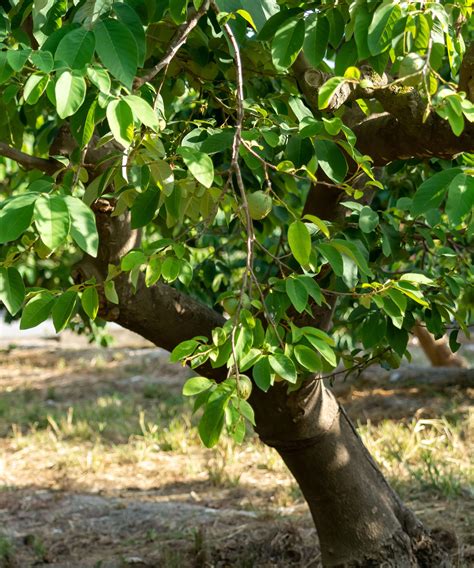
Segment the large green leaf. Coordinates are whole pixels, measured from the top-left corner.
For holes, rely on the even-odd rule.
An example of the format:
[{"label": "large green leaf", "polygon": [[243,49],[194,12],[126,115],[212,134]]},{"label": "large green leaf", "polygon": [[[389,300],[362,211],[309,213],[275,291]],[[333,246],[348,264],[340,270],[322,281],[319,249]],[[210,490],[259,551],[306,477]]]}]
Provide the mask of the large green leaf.
[{"label": "large green leaf", "polygon": [[347,162],[343,153],[339,146],[335,142],[327,140],[316,140],[315,143],[316,154],[318,161],[318,163],[326,175],[332,180],[337,183],[341,183],[345,178],[347,174],[348,168]]},{"label": "large green leaf", "polygon": [[456,225],[461,221],[464,216],[472,212],[474,205],[474,176],[462,173],[456,176],[449,185],[446,206],[446,212],[451,223]]},{"label": "large green leaf", "polygon": [[55,60],[64,63],[72,69],[82,69],[87,64],[91,62],[94,53],[95,45],[95,41],[94,34],[90,31],[84,28],[77,28],[66,34],[60,41],[55,53]]},{"label": "large green leaf", "polygon": [[463,172],[461,168],[452,168],[442,171],[431,176],[420,185],[414,196],[411,211],[413,215],[418,215],[433,209],[439,208],[446,194],[448,187],[455,177]]},{"label": "large green leaf", "polygon": [[72,237],[80,248],[91,256],[96,257],[99,245],[99,238],[97,229],[95,216],[91,209],[80,199],[72,196],[66,196],[65,201],[70,215],[71,223],[70,232]]},{"label": "large green leaf", "polygon": [[74,71],[71,72],[66,70],[59,77],[56,82],[55,89],[56,108],[60,118],[66,118],[76,113],[84,101],[87,89],[85,80],[78,72]]},{"label": "large green leaf", "polygon": [[305,224],[300,221],[295,221],[289,226],[288,233],[288,242],[292,253],[295,258],[302,266],[307,266],[311,252],[311,238],[308,230]]},{"label": "large green leaf", "polygon": [[193,176],[195,177],[197,181],[207,188],[212,186],[214,179],[214,167],[211,158],[206,154],[189,147],[182,146],[178,149],[178,153],[182,156],[184,162]]},{"label": "large green leaf", "polygon": [[35,327],[47,319],[51,313],[52,308],[55,300],[53,295],[48,292],[42,292],[31,299],[26,305],[23,311],[20,323],[20,329],[27,329]]},{"label": "large green leaf", "polygon": [[160,196],[160,193],[157,188],[151,188],[137,196],[131,210],[131,227],[134,229],[142,227],[146,225],[154,218],[156,214]]},{"label": "large green leaf", "polygon": [[132,33],[122,22],[111,19],[104,20],[99,20],[94,27],[94,31],[96,42],[96,50],[101,61],[114,77],[124,84],[130,90],[136,73],[138,58],[137,45]]},{"label": "large green leaf", "polygon": [[149,104],[145,100],[140,97],[136,95],[127,95],[124,99],[131,109],[135,119],[145,125],[155,130],[159,130],[159,122],[157,114]]},{"label": "large green leaf", "polygon": [[34,212],[34,223],[42,241],[49,249],[54,250],[64,243],[69,233],[70,227],[70,217],[67,205],[63,197],[46,194],[39,196],[35,203]]},{"label": "large green leaf", "polygon": [[0,300],[5,306],[11,315],[14,316],[21,308],[25,295],[25,289],[22,277],[16,268],[12,267],[0,267]]},{"label": "large green leaf", "polygon": [[401,7],[395,2],[390,3],[382,3],[375,11],[369,28],[368,37],[368,46],[372,55],[376,55],[382,53],[391,45],[393,28],[401,16]]},{"label": "large green leaf", "polygon": [[34,207],[34,201],[38,198],[38,194],[32,193],[28,193],[12,198],[0,211],[0,244],[16,240],[30,226],[32,219]]},{"label": "large green leaf", "polygon": [[302,345],[297,345],[294,350],[297,361],[306,369],[311,372],[317,372],[322,370],[321,360],[315,352],[310,348],[306,346]]},{"label": "large green leaf", "polygon": [[328,44],[329,34],[330,28],[328,20],[320,14],[313,14],[306,20],[306,26],[303,50],[305,55],[309,62],[313,67],[317,67],[324,58]]},{"label": "large green leaf", "polygon": [[73,315],[75,311],[78,293],[69,289],[56,300],[52,309],[52,317],[56,332],[62,331],[67,325],[70,319]]},{"label": "large green leaf", "polygon": [[306,307],[308,300],[308,292],[304,284],[298,279],[294,278],[290,278],[286,280],[285,285],[287,294],[296,310],[300,313],[303,312]]},{"label": "large green leaf", "polygon": [[292,360],[288,357],[282,353],[276,353],[269,356],[269,361],[270,365],[274,372],[284,379],[291,383],[296,383],[297,377],[296,369],[294,364]]},{"label": "large green leaf", "polygon": [[116,2],[114,5],[114,10],[120,20],[132,33],[137,46],[137,60],[138,66],[143,66],[146,54],[146,38],[142,23],[137,13],[132,7],[125,3],[121,2],[120,3]]},{"label": "large green leaf", "polygon": [[129,147],[133,140],[134,132],[134,124],[132,111],[129,105],[123,100],[113,100],[108,104],[106,113],[109,126],[114,137],[120,144],[126,148]]},{"label": "large green leaf", "polygon": [[301,19],[293,18],[285,22],[277,31],[272,42],[272,59],[274,64],[277,69],[285,70],[293,64],[298,54],[302,49],[305,37],[305,22]]}]

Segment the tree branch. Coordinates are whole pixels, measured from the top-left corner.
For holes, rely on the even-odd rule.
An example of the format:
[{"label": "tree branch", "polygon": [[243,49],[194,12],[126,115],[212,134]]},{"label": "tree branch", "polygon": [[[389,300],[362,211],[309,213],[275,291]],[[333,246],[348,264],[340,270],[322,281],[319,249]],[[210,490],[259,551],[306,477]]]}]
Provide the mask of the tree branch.
[{"label": "tree branch", "polygon": [[0,141],[0,155],[13,160],[28,170],[36,169],[49,174],[54,174],[59,169],[64,166],[58,161],[51,158],[47,159],[41,158],[27,154]]},{"label": "tree branch", "polygon": [[463,91],[467,94],[467,99],[474,103],[474,42],[472,42],[467,49],[463,58],[460,70],[459,87],[459,91]]},{"label": "tree branch", "polygon": [[191,17],[188,21],[179,26],[175,35],[163,57],[147,74],[141,77],[137,77],[134,82],[134,89],[137,90],[144,84],[150,81],[162,70],[167,67],[187,39],[192,30],[196,27],[201,17],[208,11],[210,4],[210,0],[204,0],[201,6]]}]

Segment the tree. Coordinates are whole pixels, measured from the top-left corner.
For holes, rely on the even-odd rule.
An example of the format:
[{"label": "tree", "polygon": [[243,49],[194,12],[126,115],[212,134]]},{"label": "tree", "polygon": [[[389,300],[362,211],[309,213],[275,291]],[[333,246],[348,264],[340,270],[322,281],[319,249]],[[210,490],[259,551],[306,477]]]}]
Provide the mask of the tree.
[{"label": "tree", "polygon": [[280,453],[305,495],[318,531],[325,566],[448,566],[446,552],[388,485],[345,414],[321,379],[360,371],[374,362],[394,368],[407,353],[408,335],[418,322],[439,338],[449,328],[451,349],[456,350],[458,329],[467,330],[473,286],[472,253],[474,186],[474,56],[471,2],[323,1],[277,0],[158,0],[33,2],[21,0],[0,11],[2,48],[0,52],[2,191],[5,196],[0,212],[0,299],[25,330],[51,317],[58,332],[68,326],[98,334],[102,320],[114,321],[171,351],[172,358],[199,371],[184,387],[184,394],[196,396],[195,408],[201,412],[199,432],[205,446],[215,445],[224,429],[240,442],[250,421],[262,440]]}]

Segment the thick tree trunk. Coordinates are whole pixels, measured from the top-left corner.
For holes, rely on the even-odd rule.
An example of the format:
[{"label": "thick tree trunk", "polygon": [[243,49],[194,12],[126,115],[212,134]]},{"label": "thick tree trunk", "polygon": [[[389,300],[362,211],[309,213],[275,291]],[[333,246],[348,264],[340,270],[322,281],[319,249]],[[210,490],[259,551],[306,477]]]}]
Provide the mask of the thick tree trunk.
[{"label": "thick tree trunk", "polygon": [[[263,441],[277,450],[294,476],[308,503],[319,535],[323,561],[326,566],[390,566],[401,568],[406,566],[439,567],[450,565],[443,550],[437,546],[421,524],[396,496],[373,461],[346,415],[321,380],[309,379],[299,391],[288,394],[283,384],[277,384],[267,394],[254,388],[250,401],[256,413],[257,431]],[[164,284],[146,288],[143,276],[139,278],[136,291],[132,291],[126,275],[121,275],[115,282],[120,302],[118,306],[103,302],[100,315],[136,332],[161,347],[171,350],[180,342],[198,335],[211,336],[212,329],[223,324],[225,319],[213,310]],[[117,234],[113,250],[104,246],[98,259],[85,258],[76,271],[78,278],[96,277],[99,281],[105,277],[107,262],[115,262],[136,239],[133,232],[126,230],[126,219],[109,218],[105,210],[100,230],[103,244],[107,243],[106,234]],[[222,369],[213,369],[208,365],[200,368],[199,372],[213,378],[222,379]],[[322,327],[327,327],[332,310],[325,310],[315,316]]]},{"label": "thick tree trunk", "polygon": [[321,381],[313,380],[290,396],[280,384],[267,393],[254,391],[251,401],[256,413],[257,431],[264,442],[276,449],[296,479],[310,508],[319,536],[324,566],[390,566],[401,568],[410,566],[437,567],[450,566],[447,553],[435,542],[410,510],[406,508],[391,488],[366,449],[347,415]]}]

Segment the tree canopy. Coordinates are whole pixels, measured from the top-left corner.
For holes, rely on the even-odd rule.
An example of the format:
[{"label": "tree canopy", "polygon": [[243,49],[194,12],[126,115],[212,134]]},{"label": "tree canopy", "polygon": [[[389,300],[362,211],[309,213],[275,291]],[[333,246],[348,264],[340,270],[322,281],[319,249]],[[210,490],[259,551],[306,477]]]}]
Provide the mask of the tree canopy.
[{"label": "tree canopy", "polygon": [[[51,316],[58,332],[69,326],[99,334],[102,319],[114,320],[137,331],[159,324],[160,345],[172,350],[172,360],[205,370],[185,384],[184,395],[196,395],[195,407],[204,409],[198,430],[205,445],[214,446],[225,427],[238,442],[244,438],[246,421],[255,421],[248,399],[252,386],[263,391],[284,380],[292,391],[314,374],[334,377],[357,371],[376,361],[393,369],[406,355],[410,331],[419,321],[438,337],[449,331],[451,348],[456,351],[458,330],[468,331],[473,301],[472,241],[474,230],[474,56],[471,0],[434,2],[254,0],[11,1],[11,8],[0,8],[0,156],[0,299],[12,317],[21,317],[21,329],[32,328]],[[179,323],[166,319],[170,303],[178,306]]]}]

